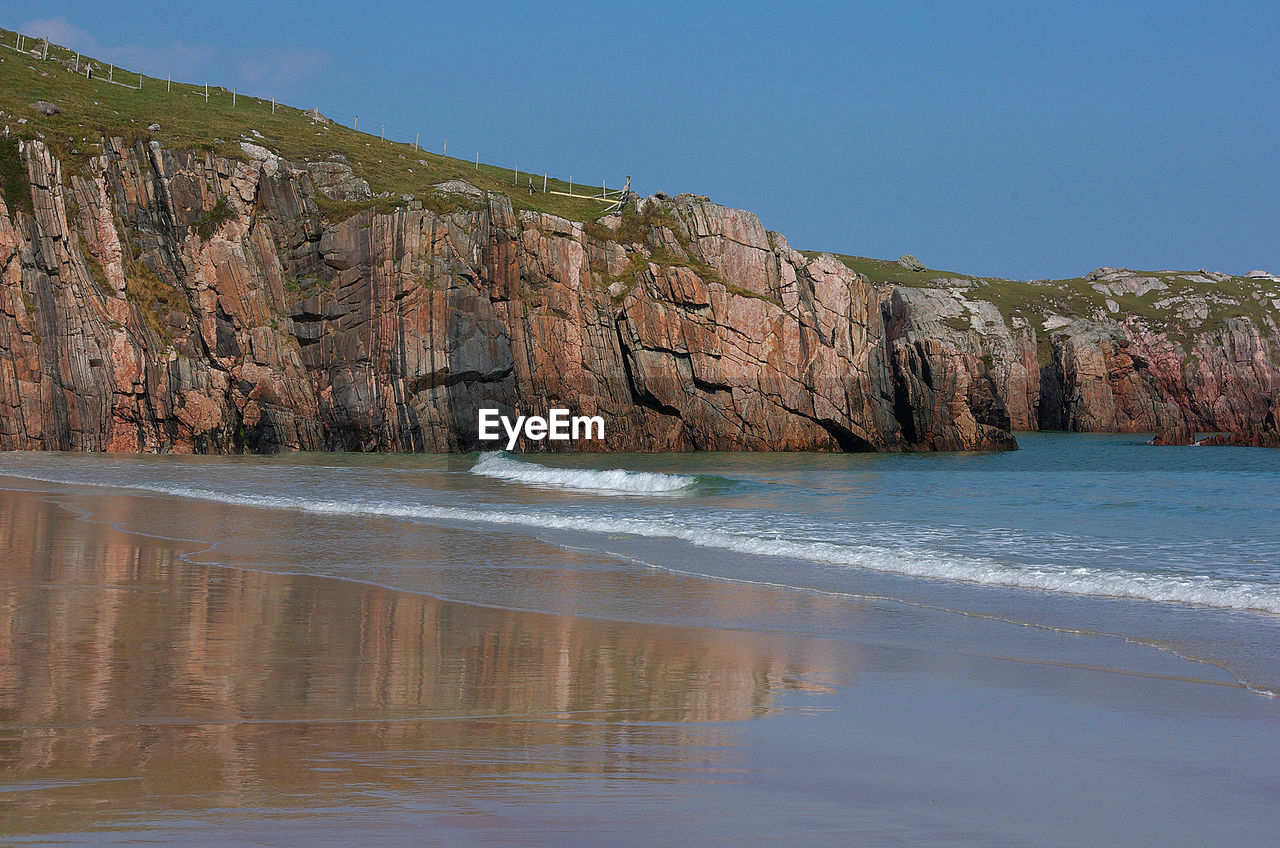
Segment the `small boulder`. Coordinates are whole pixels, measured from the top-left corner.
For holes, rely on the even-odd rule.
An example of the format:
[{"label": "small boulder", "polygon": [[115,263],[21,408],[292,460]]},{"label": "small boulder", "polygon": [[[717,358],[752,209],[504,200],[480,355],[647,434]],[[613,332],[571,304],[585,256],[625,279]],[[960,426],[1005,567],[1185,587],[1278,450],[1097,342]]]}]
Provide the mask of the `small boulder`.
[{"label": "small boulder", "polygon": [[469,183],[460,179],[455,179],[436,184],[432,187],[439,192],[453,194],[459,194],[483,198],[486,195],[484,191]]},{"label": "small boulder", "polygon": [[898,259],[898,263],[908,271],[921,272],[928,270],[922,262],[912,255],[908,254],[903,254]]},{"label": "small boulder", "polygon": [[318,108],[314,108],[303,113],[314,122],[316,122],[327,125],[332,124],[331,120],[319,112]]},{"label": "small boulder", "polygon": [[40,100],[30,104],[30,108],[38,112],[47,116],[52,116],[62,112],[58,106],[51,102],[43,100]]},{"label": "small boulder", "polygon": [[156,132],[161,129],[161,125],[157,123],[152,123],[147,128],[149,132]]},{"label": "small boulder", "polygon": [[242,141],[239,146],[242,152],[248,156],[251,160],[266,160],[274,157],[276,155],[266,148],[250,142]]}]

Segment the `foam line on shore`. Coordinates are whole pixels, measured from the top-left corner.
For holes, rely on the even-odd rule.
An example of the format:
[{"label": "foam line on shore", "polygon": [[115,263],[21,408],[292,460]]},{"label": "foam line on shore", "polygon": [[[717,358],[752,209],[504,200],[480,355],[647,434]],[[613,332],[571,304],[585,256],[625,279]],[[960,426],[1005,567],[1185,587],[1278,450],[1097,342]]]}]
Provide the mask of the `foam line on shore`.
[{"label": "foam line on shore", "polygon": [[292,496],[269,496],[154,484],[90,483],[6,471],[11,476],[56,483],[132,490],[251,507],[295,510],[328,515],[364,515],[415,520],[450,521],[603,534],[623,533],[649,538],[664,538],[748,555],[794,559],[921,578],[950,580],[1009,588],[1047,591],[1065,594],[1187,604],[1217,608],[1280,614],[1280,589],[1215,577],[1155,575],[1123,570],[1011,566],[992,559],[924,549],[917,550],[866,544],[850,545],[816,541],[801,541],[694,526],[671,520],[579,516],[513,509],[499,510],[385,502],[352,502]]},{"label": "foam line on shore", "polygon": [[546,487],[611,494],[669,494],[689,491],[697,481],[696,476],[634,471],[622,469],[599,470],[549,467],[517,459],[500,451],[483,454],[470,470],[471,474],[511,482]]}]

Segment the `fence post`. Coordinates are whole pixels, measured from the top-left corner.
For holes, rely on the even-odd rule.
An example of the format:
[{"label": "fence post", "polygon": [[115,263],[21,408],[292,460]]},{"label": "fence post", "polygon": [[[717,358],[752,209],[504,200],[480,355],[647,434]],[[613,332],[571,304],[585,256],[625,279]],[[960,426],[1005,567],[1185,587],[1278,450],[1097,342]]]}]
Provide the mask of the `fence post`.
[{"label": "fence post", "polygon": [[171,74],[172,73],[168,74],[167,83],[166,93],[171,93]]},{"label": "fence post", "polygon": [[605,199],[607,196],[607,190],[605,186],[605,181],[606,180],[602,179],[602,199]]},{"label": "fence post", "polygon": [[143,82],[143,73],[144,69],[140,67],[139,74],[138,91],[142,90]]},{"label": "fence post", "polygon": [[447,156],[447,138],[445,138],[443,142],[443,147],[442,156]]},{"label": "fence post", "polygon": [[380,124],[380,140],[385,141],[385,123]]},{"label": "fence post", "polygon": [[42,59],[47,61],[48,57],[49,43],[47,36],[44,40],[44,43]]},{"label": "fence post", "polygon": [[237,91],[234,87],[233,90],[233,109],[236,105],[236,97]]},{"label": "fence post", "polygon": [[358,112],[354,117],[353,127],[353,131],[358,132]]},{"label": "fence post", "polygon": [[207,105],[208,102],[208,87],[207,82],[204,86],[204,98]]},{"label": "fence post", "polygon": [[573,193],[573,179],[571,175],[569,178],[569,194],[572,195]]},{"label": "fence post", "polygon": [[272,114],[274,115],[276,112],[276,101],[273,95],[272,102]]},{"label": "fence post", "polygon": [[478,173],[479,157],[479,153],[477,150],[476,159],[476,163],[475,168]]},{"label": "fence post", "polygon": [[545,172],[544,175],[543,193],[547,193],[547,175]]},{"label": "fence post", "polygon": [[514,171],[515,174],[514,183],[518,187],[518,164],[516,164]]},{"label": "fence post", "polygon": [[109,65],[109,82],[113,82],[113,75],[114,67],[113,65]]},{"label": "fence post", "polygon": [[419,133],[415,133],[414,152],[417,153],[419,149]]}]

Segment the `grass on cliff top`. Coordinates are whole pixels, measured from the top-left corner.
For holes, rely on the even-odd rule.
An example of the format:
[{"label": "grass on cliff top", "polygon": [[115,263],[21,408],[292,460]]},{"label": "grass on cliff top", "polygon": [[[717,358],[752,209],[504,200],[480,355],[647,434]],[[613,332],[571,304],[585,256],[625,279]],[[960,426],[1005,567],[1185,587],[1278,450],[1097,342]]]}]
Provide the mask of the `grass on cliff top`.
[{"label": "grass on cliff top", "polygon": [[[334,123],[328,125],[311,120],[302,110],[277,104],[273,115],[271,101],[238,94],[232,107],[232,92],[210,85],[207,104],[203,86],[173,82],[170,92],[165,79],[143,78],[141,91],[107,82],[107,62],[97,62],[92,81],[65,68],[78,54],[51,44],[47,60],[12,49],[17,34],[0,28],[0,64],[0,126],[8,126],[12,135],[45,140],[68,168],[83,168],[89,157],[101,154],[101,137],[123,137],[129,142],[153,139],[178,150],[210,151],[230,158],[247,159],[238,144],[245,139],[268,148],[294,163],[329,160],[335,153],[346,158],[354,173],[368,181],[374,193],[391,192],[391,197],[350,204],[326,203],[325,214],[343,216],[368,208],[384,211],[403,205],[401,194],[412,194],[432,209],[432,184],[460,178],[484,190],[508,195],[516,208],[552,213],[574,221],[594,221],[609,207],[603,202],[543,193],[541,175],[535,177],[535,194],[528,194],[528,174],[522,170],[516,187],[514,171],[414,149],[414,145],[389,141]],[[62,112],[46,117],[29,106],[38,100],[52,101]],[[137,86],[138,74],[118,68],[113,72],[115,81]],[[549,191],[568,191],[568,185],[555,179],[547,181]],[[36,50],[44,43],[27,37],[26,47]],[[584,194],[599,190],[575,184],[575,193]],[[152,123],[161,125],[155,133],[146,130]]]},{"label": "grass on cliff top", "polygon": [[[1045,319],[1049,316],[1093,318],[1101,315],[1121,320],[1130,315],[1140,318],[1153,328],[1167,333],[1172,340],[1187,346],[1191,337],[1232,317],[1246,317],[1259,327],[1266,327],[1265,318],[1277,321],[1277,310],[1271,300],[1280,297],[1280,283],[1237,276],[1222,282],[1200,282],[1185,278],[1200,275],[1195,271],[1134,271],[1134,275],[1156,278],[1167,287],[1142,294],[1106,294],[1093,288],[1093,283],[1081,277],[1052,280],[1021,281],[981,277],[943,270],[909,271],[896,261],[835,254],[835,258],[873,283],[932,288],[951,288],[959,283],[968,299],[991,301],[1006,318],[1021,317],[1043,337]],[[1206,308],[1204,317],[1177,314],[1190,301],[1201,301]],[[1119,309],[1112,313],[1106,302],[1110,299]],[[822,252],[802,251],[810,259]]]}]

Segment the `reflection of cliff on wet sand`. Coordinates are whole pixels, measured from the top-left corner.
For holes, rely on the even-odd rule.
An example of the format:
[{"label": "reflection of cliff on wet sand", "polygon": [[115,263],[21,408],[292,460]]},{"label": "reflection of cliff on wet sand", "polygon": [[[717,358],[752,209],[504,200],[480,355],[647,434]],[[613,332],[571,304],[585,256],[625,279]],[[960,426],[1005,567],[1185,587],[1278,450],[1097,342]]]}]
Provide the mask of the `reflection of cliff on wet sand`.
[{"label": "reflection of cliff on wet sand", "polygon": [[338,580],[240,571],[188,563],[179,557],[196,546],[172,545],[87,522],[37,496],[0,490],[0,781],[7,790],[0,832],[24,832],[105,823],[106,818],[165,810],[305,802],[309,793],[326,804],[374,786],[401,791],[424,785],[465,789],[489,780],[535,781],[539,775],[595,773],[622,777],[733,769],[733,727],[698,724],[750,719],[769,711],[774,692],[808,671],[770,652],[764,636],[619,624],[475,607]]}]

